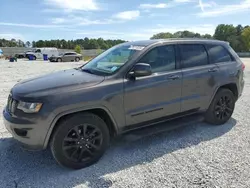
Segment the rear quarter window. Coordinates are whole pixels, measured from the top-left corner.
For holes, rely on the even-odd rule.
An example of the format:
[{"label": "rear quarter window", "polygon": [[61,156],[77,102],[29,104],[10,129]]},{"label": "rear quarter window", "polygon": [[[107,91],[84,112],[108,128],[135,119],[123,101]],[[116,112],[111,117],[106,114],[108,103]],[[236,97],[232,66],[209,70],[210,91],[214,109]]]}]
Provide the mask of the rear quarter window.
[{"label": "rear quarter window", "polygon": [[233,61],[231,54],[229,53],[227,49],[220,45],[207,45],[207,49],[209,54],[211,63],[216,63],[229,62]]}]

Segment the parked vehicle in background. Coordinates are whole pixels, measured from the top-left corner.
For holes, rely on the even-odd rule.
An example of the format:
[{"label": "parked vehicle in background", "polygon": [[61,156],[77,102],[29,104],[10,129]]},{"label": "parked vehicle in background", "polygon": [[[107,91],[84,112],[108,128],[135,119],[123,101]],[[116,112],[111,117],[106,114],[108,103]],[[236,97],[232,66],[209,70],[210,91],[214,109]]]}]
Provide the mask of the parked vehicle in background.
[{"label": "parked vehicle in background", "polygon": [[34,51],[25,53],[27,58],[30,54],[31,55],[35,58],[33,58],[34,60],[39,59],[43,59],[43,55],[46,54],[47,54],[48,58],[52,57],[53,56],[58,56],[59,54],[59,52],[57,48],[38,48],[34,49]]},{"label": "parked vehicle in background", "polygon": [[[198,39],[171,39],[167,40],[153,40],[129,42],[115,46],[91,60],[86,64],[78,68],[62,71],[20,82],[12,88],[3,114],[6,127],[16,140],[21,142],[29,148],[36,149],[46,149],[49,145],[53,155],[57,162],[64,166],[77,169],[86,167],[98,161],[108,147],[111,137],[122,134],[135,129],[146,127],[156,127],[157,123],[175,119],[185,116],[185,122],[190,122],[190,117],[203,115],[205,121],[213,125],[222,125],[228,121],[233,113],[236,102],[242,94],[244,83],[243,77],[245,66],[228,43],[222,41]],[[167,122],[164,127],[168,127]]]},{"label": "parked vehicle in background", "polygon": [[27,56],[28,58],[27,53],[32,52],[34,52],[34,50],[28,50],[22,53],[19,53],[15,54],[15,57],[18,58],[27,58]]},{"label": "parked vehicle in background", "polygon": [[78,62],[78,61],[82,60],[82,55],[75,52],[64,52],[66,53],[61,53],[61,54],[57,56],[53,56],[49,58],[49,61],[52,62],[69,62],[74,61]]}]

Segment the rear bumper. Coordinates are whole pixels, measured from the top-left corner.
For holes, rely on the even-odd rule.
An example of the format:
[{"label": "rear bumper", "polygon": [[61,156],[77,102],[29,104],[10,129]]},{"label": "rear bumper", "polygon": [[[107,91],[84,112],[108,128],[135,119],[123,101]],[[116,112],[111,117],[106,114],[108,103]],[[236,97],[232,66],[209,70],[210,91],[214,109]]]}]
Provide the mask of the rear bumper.
[{"label": "rear bumper", "polygon": [[13,138],[20,142],[26,149],[33,150],[40,150],[44,149],[44,146],[43,146],[46,135],[47,134],[42,134],[45,132],[39,130],[43,127],[42,126],[35,124],[27,120],[25,120],[13,117],[10,114],[6,109],[4,109],[3,114],[4,123],[7,130],[12,134]]},{"label": "rear bumper", "polygon": [[242,79],[240,83],[239,94],[238,92],[238,97],[239,99],[242,95],[244,89],[245,83],[244,79]]}]

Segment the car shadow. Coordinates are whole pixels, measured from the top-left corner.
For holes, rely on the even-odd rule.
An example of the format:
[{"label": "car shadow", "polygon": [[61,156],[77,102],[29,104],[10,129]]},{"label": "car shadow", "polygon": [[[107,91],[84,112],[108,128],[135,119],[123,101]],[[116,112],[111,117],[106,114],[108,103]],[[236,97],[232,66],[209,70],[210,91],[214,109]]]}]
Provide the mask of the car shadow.
[{"label": "car shadow", "polygon": [[108,187],[112,185],[111,181],[104,178],[105,175],[123,170],[139,164],[148,163],[159,157],[170,154],[175,151],[194,146],[200,143],[221,137],[232,129],[236,125],[237,121],[232,118],[227,123],[222,126],[214,126],[204,123],[199,123],[192,125],[183,127],[170,131],[142,138],[135,141],[125,141],[122,139],[115,139],[106,153],[99,162],[87,168],[75,171],[61,167],[55,162],[49,150],[35,152],[31,152],[23,150],[18,143],[11,138],[0,139],[0,168],[2,171],[0,174],[0,181],[3,187],[73,187],[81,184],[85,184],[90,187]]}]

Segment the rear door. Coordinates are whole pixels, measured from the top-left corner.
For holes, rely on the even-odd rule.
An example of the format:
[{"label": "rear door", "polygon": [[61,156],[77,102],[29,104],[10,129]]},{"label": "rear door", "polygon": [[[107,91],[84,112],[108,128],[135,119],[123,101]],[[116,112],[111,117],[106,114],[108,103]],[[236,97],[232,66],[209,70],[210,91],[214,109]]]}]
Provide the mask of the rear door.
[{"label": "rear door", "polygon": [[177,69],[177,64],[176,55],[175,51],[176,47],[175,45],[166,45],[162,46],[155,47],[145,54],[137,63],[146,63],[151,65],[153,75],[137,78],[136,80],[124,79],[124,104],[126,116],[126,123],[129,127],[140,123],[145,122],[170,115],[180,112],[180,100],[181,94],[182,74],[180,69]]},{"label": "rear door", "polygon": [[181,58],[181,64],[183,77],[182,88],[181,111],[183,112],[191,110],[196,110],[200,109],[201,110],[206,109],[209,103],[211,96],[216,87],[216,77],[218,77],[218,73],[219,69],[215,64],[210,64],[208,54],[206,49],[203,44],[193,43],[188,44],[179,44],[179,50]]},{"label": "rear door", "polygon": [[70,53],[65,53],[62,58],[64,62],[69,62],[71,58],[71,57]]}]

